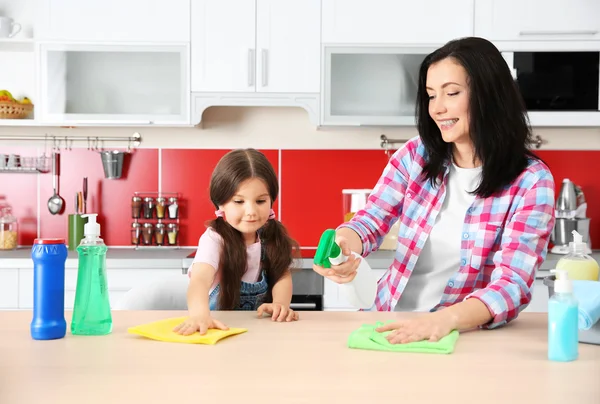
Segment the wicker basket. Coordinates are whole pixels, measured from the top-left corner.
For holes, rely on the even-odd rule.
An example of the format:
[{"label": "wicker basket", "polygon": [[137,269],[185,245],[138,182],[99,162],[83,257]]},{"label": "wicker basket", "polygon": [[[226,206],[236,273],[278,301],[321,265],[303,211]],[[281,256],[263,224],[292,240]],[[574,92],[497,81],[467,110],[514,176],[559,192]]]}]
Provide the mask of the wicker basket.
[{"label": "wicker basket", "polygon": [[26,118],[30,115],[33,110],[33,104],[23,104],[16,102],[12,102],[2,101],[0,104],[0,119],[22,119]]}]

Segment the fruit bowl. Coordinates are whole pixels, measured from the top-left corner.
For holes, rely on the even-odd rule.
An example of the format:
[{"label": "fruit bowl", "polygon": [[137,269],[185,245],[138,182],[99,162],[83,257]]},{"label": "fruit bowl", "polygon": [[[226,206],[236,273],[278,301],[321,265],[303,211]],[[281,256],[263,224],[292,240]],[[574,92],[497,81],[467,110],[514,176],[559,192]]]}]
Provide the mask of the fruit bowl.
[{"label": "fruit bowl", "polygon": [[17,101],[0,101],[0,119],[23,119],[28,117],[33,110],[33,104],[21,103]]}]

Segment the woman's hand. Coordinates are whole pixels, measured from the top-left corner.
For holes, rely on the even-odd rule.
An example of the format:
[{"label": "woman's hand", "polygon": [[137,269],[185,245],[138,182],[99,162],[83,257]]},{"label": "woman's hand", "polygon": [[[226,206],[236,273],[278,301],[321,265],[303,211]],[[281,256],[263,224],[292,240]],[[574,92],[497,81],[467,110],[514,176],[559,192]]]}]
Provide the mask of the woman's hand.
[{"label": "woman's hand", "polygon": [[336,239],[336,243],[340,246],[343,255],[348,257],[348,260],[339,265],[331,265],[331,269],[324,268],[313,263],[313,270],[319,274],[337,283],[341,284],[350,282],[355,278],[361,258],[354,256],[348,246],[348,242],[345,237],[339,235]]},{"label": "woman's hand", "polygon": [[292,309],[285,305],[278,303],[265,303],[260,305],[257,311],[259,317],[262,317],[264,313],[271,315],[271,320],[280,322],[287,321],[285,322],[298,321],[299,317],[298,313],[293,311]]},{"label": "woman's hand", "polygon": [[221,322],[212,318],[210,315],[206,316],[198,316],[190,317],[180,324],[173,329],[173,331],[179,334],[187,336],[192,334],[198,331],[201,336],[207,333],[208,329],[213,329],[228,330],[228,327]]},{"label": "woman's hand", "polygon": [[447,335],[456,328],[451,318],[445,314],[443,310],[438,312],[426,313],[417,317],[395,322],[376,328],[377,332],[393,331],[385,337],[389,342],[393,344],[414,342],[424,340],[428,340],[432,342],[436,342]]}]

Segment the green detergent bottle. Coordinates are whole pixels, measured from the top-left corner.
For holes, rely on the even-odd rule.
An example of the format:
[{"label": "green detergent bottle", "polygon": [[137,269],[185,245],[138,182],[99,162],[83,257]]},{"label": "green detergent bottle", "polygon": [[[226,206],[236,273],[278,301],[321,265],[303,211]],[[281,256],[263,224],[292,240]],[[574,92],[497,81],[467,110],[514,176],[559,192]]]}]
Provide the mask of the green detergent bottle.
[{"label": "green detergent bottle", "polygon": [[71,334],[76,335],[105,335],[112,332],[112,318],[107,286],[106,263],[106,257],[107,247],[100,237],[100,225],[96,222],[97,214],[81,215],[89,218],[84,227],[84,237],[77,248],[79,258],[77,282],[75,300],[71,325]]},{"label": "green detergent bottle", "polygon": [[[352,252],[353,255],[360,260],[356,276],[351,282],[347,283],[339,284],[340,291],[345,298],[354,308],[364,310],[371,309],[374,304],[377,292],[377,279],[370,266],[359,254]],[[343,255],[341,249],[335,241],[336,234],[334,229],[327,229],[323,233],[320,239],[314,259],[314,263],[324,268],[331,268],[331,265],[339,265],[348,260],[348,256]]]}]

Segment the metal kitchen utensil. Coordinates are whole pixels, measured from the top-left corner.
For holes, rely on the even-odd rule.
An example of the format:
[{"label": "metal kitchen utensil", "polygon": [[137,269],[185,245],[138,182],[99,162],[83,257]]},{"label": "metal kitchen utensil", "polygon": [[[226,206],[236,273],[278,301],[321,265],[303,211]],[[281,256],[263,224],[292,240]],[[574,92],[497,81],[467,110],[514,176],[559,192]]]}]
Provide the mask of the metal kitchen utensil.
[{"label": "metal kitchen utensil", "polygon": [[64,206],[64,200],[57,191],[57,175],[59,160],[59,154],[53,151],[52,158],[52,166],[53,188],[53,194],[48,201],[48,208],[51,214],[54,215],[62,213]]},{"label": "metal kitchen utensil", "polygon": [[571,219],[575,217],[577,206],[577,201],[574,183],[569,180],[571,179],[565,178],[562,183],[561,187],[556,203],[556,218],[564,218]]},{"label": "metal kitchen utensil", "polygon": [[101,156],[105,177],[105,178],[110,179],[117,179],[121,178],[124,159],[125,151],[120,151],[115,150],[113,151],[103,151],[99,152]]},{"label": "metal kitchen utensil", "polygon": [[83,182],[83,213],[86,214],[87,214],[87,205],[88,185],[88,178],[86,177],[84,177]]}]

